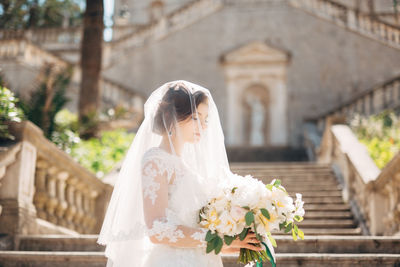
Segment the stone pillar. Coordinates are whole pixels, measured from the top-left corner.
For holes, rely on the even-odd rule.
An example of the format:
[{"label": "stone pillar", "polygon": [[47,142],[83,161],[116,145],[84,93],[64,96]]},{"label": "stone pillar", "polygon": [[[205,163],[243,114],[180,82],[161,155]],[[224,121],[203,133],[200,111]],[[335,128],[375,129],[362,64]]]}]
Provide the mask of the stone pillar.
[{"label": "stone pillar", "polygon": [[10,165],[8,167],[4,177],[2,180],[2,185],[0,188],[0,202],[3,209],[2,215],[0,217],[0,233],[13,235],[18,234],[26,234],[36,232],[36,225],[35,221],[36,217],[36,210],[33,204],[34,188],[35,166],[37,154],[36,148],[28,142],[22,141],[20,150],[16,157],[16,160]]}]

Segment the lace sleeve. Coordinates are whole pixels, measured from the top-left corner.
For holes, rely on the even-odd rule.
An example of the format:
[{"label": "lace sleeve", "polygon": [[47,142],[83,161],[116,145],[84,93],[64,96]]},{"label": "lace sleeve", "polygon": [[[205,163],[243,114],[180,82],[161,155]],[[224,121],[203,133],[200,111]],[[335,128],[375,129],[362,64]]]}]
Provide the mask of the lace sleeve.
[{"label": "lace sleeve", "polygon": [[171,178],[174,174],[173,169],[168,164],[164,165],[161,159],[151,159],[142,163],[143,199],[144,213],[147,227],[150,238],[153,243],[166,244],[178,247],[206,247],[205,237],[207,230],[205,229],[188,227],[183,225],[179,225],[173,212],[168,207],[168,185]]}]

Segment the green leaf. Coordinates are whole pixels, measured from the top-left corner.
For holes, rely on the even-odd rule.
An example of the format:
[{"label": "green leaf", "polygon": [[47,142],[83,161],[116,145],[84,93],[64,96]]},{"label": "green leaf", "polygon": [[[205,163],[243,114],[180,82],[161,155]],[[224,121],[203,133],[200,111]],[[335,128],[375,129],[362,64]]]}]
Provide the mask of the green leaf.
[{"label": "green leaf", "polygon": [[276,179],[274,183],[274,187],[275,186],[277,187],[281,185],[281,180],[277,179]]},{"label": "green leaf", "polygon": [[238,187],[234,187],[231,191],[232,194],[235,193],[235,192]]},{"label": "green leaf", "polygon": [[292,223],[290,223],[286,226],[285,231],[285,233],[287,233],[291,231],[292,227]]},{"label": "green leaf", "polygon": [[294,216],[294,219],[298,222],[299,222],[303,221],[303,217],[298,215]]},{"label": "green leaf", "polygon": [[294,225],[294,231],[297,236],[298,233],[298,226],[296,224],[292,224]]},{"label": "green leaf", "polygon": [[293,240],[297,241],[297,236],[295,232],[293,230],[292,232]]},{"label": "green leaf", "polygon": [[243,241],[247,235],[249,228],[244,228],[243,230],[239,235],[240,240]]},{"label": "green leaf", "polygon": [[243,206],[241,207],[247,210],[250,210],[250,207],[246,206]]},{"label": "green leaf", "polygon": [[224,239],[225,243],[229,246],[233,241],[233,240],[237,237],[233,236],[224,235]]},{"label": "green leaf", "polygon": [[250,212],[247,212],[245,216],[246,224],[249,226],[254,220],[254,215],[252,211],[248,211]]},{"label": "green leaf", "polygon": [[214,248],[214,242],[212,241],[207,243],[206,253],[210,253],[213,249],[214,251],[215,246]]},{"label": "green leaf", "polygon": [[286,227],[284,222],[279,224],[279,229],[281,230],[285,228]]},{"label": "green leaf", "polygon": [[221,237],[217,236],[214,240],[213,243],[214,241],[215,250],[215,254],[219,254],[219,253],[221,250],[223,245],[223,241]]},{"label": "green leaf", "polygon": [[304,239],[304,232],[302,230],[298,229],[298,235],[303,241]]},{"label": "green leaf", "polygon": [[273,185],[271,184],[267,184],[266,187],[268,190],[272,191]]},{"label": "green leaf", "polygon": [[276,241],[272,236],[270,232],[267,233],[268,239],[272,242],[270,243],[274,246],[272,247],[277,247],[277,245]]},{"label": "green leaf", "polygon": [[270,215],[267,209],[262,208],[261,211],[262,215],[268,219],[269,220],[270,219]]},{"label": "green leaf", "polygon": [[206,235],[205,240],[208,242],[215,238],[216,234],[217,236],[216,231],[213,235],[212,232],[213,231],[209,230]]}]

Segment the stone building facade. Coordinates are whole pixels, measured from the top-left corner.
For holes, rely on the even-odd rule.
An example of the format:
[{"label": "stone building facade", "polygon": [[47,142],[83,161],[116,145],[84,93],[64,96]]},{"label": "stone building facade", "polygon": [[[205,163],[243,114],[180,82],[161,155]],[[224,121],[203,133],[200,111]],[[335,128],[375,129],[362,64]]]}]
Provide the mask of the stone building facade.
[{"label": "stone building facade", "polygon": [[127,50],[116,59],[118,63],[104,71],[104,75],[128,87],[132,87],[146,95],[166,81],[184,79],[200,84],[210,89],[219,109],[227,144],[234,146],[250,145],[261,146],[288,146],[297,147],[302,145],[302,126],[304,119],[321,114],[378,83],[400,74],[400,50],[385,44],[345,29],[290,5],[289,1],[270,0],[256,1],[224,1],[220,8],[195,22],[165,36],[157,40],[147,42],[143,45]]}]

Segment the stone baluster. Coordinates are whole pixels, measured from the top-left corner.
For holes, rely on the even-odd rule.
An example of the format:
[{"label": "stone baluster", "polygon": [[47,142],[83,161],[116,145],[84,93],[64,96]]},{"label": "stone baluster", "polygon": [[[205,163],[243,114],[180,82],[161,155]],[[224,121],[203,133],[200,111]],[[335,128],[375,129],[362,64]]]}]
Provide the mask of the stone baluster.
[{"label": "stone baluster", "polygon": [[85,233],[90,231],[90,223],[91,219],[90,208],[90,189],[87,187],[85,187],[82,192],[82,204],[83,214],[82,223],[81,223]]},{"label": "stone baluster", "polygon": [[37,212],[37,216],[42,219],[47,220],[47,215],[46,211],[45,206],[48,201],[48,196],[46,187],[46,183],[47,169],[49,166],[48,162],[44,160],[39,158],[37,162],[36,161],[35,183],[34,205],[35,205]]},{"label": "stone baluster", "polygon": [[46,204],[45,207],[47,215],[47,220],[55,224],[57,224],[56,208],[59,203],[58,199],[57,198],[57,192],[56,188],[58,171],[59,171],[57,167],[53,166],[52,166],[48,169],[47,182],[47,193],[49,197],[49,199]]},{"label": "stone baluster", "polygon": [[99,195],[98,191],[92,190],[90,194],[89,203],[89,209],[91,217],[90,224],[90,229],[93,229],[96,225],[97,221],[96,206],[96,200]]},{"label": "stone baluster", "polygon": [[68,205],[65,215],[68,227],[68,228],[72,229],[76,229],[74,221],[74,219],[77,213],[76,202],[75,197],[76,187],[75,187],[78,181],[77,178],[73,177],[69,177],[66,182],[67,186],[66,187],[66,198]]},{"label": "stone baluster", "polygon": [[74,218],[74,223],[77,228],[78,231],[81,232],[84,230],[82,223],[85,215],[83,207],[83,191],[86,186],[84,183],[78,182],[76,186],[75,202],[77,211]]},{"label": "stone baluster", "polygon": [[68,204],[66,200],[66,180],[67,180],[69,176],[68,172],[64,171],[63,171],[58,174],[57,179],[57,192],[58,204],[56,208],[56,213],[58,224],[62,226],[67,227],[68,225],[65,214],[68,207]]}]

